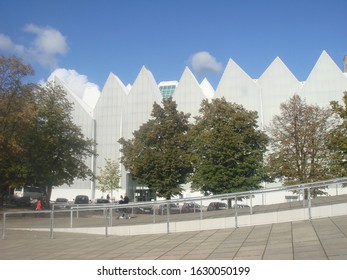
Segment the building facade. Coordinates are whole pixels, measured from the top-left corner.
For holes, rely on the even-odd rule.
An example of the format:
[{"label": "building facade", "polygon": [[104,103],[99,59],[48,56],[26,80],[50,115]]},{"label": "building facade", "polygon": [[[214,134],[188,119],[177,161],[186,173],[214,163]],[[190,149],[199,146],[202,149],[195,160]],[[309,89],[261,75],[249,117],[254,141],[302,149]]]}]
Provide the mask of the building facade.
[{"label": "building facade", "polygon": [[[97,176],[105,163],[105,159],[120,160],[120,147],[118,140],[122,137],[130,140],[133,136],[133,132],[149,119],[154,102],[161,104],[163,98],[172,97],[177,104],[178,110],[191,114],[192,118],[199,114],[200,103],[205,98],[210,99],[223,97],[228,101],[243,105],[246,109],[257,111],[259,116],[259,128],[266,130],[266,126],[270,124],[272,117],[280,112],[280,104],[287,101],[295,94],[299,94],[309,104],[315,104],[321,106],[328,106],[331,100],[342,101],[343,92],[347,90],[347,59],[344,57],[344,64],[341,70],[331,58],[326,51],[323,51],[311,71],[306,81],[299,81],[278,56],[258,79],[251,78],[236,62],[230,58],[215,92],[206,78],[200,84],[187,66],[178,81],[162,82],[158,84],[150,71],[143,66],[133,85],[126,87],[118,77],[111,72],[103,88],[100,96],[94,108],[90,108],[61,81],[55,80],[66,89],[68,100],[74,104],[73,119],[81,128],[85,136],[95,140],[97,144],[96,149],[98,156],[88,159],[87,163]],[[92,199],[105,195],[98,191],[97,181],[77,180],[72,186],[62,186],[54,188],[52,194],[52,199],[63,196],[72,200],[77,194],[86,194]],[[138,186],[132,181],[129,173],[120,165],[121,176],[120,189],[109,194],[117,199],[127,191],[132,201],[148,200],[148,191],[145,186]],[[190,196],[188,185],[186,196]]]}]

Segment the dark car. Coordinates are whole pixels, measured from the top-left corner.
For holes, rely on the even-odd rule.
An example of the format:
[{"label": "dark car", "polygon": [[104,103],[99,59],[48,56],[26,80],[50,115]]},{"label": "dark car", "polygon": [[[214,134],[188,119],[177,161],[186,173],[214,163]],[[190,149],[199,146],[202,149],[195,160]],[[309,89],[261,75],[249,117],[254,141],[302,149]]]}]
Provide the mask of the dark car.
[{"label": "dark car", "polygon": [[135,207],[134,209],[134,213],[137,214],[152,214],[153,212],[153,207],[149,206],[138,206],[140,207]]},{"label": "dark car", "polygon": [[74,204],[89,204],[89,197],[86,195],[78,195],[75,197]]},{"label": "dark car", "polygon": [[[169,204],[170,215],[171,214],[178,214],[180,213],[180,209],[178,205],[173,203]],[[167,213],[167,204],[162,204],[159,206],[158,213],[161,215],[166,215]]]},{"label": "dark car", "polygon": [[203,210],[202,209],[200,205],[196,203],[190,202],[186,203],[184,203],[181,210],[181,214],[182,213],[199,212]]},{"label": "dark car", "polygon": [[68,209],[69,207],[69,203],[67,198],[57,198],[54,202],[54,209]]},{"label": "dark car", "polygon": [[97,204],[102,204],[109,203],[111,202],[107,199],[102,198],[98,199],[96,201]]},{"label": "dark car", "polygon": [[208,207],[207,210],[208,211],[223,210],[229,209],[228,208],[228,207],[226,203],[220,202],[211,202]]}]

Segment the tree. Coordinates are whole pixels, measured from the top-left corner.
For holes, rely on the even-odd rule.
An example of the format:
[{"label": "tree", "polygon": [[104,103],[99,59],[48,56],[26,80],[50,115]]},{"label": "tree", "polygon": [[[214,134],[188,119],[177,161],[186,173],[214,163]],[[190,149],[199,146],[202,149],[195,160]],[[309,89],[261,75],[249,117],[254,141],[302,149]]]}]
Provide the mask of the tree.
[{"label": "tree", "polygon": [[[332,124],[331,119],[331,110],[314,105],[307,105],[298,95],[294,95],[289,101],[280,105],[281,114],[274,116],[268,130],[270,137],[270,142],[269,165],[273,177],[280,179],[285,184],[292,184],[303,183],[327,179],[333,176],[330,167],[330,154],[327,145],[326,136]],[[311,194],[316,195],[322,192]]]},{"label": "tree", "polygon": [[49,199],[53,186],[59,186],[63,184],[72,184],[75,178],[85,179],[93,174],[85,163],[85,159],[93,154],[94,143],[83,135],[80,128],[72,122],[72,105],[67,101],[65,92],[61,87],[50,84],[40,86],[22,82],[26,77],[34,73],[30,65],[25,65],[19,57],[12,57],[6,58],[0,55],[0,187],[2,191],[11,187],[33,185],[46,189]]},{"label": "tree", "polygon": [[214,99],[211,104],[207,100],[203,100],[200,111],[201,115],[197,117],[195,126],[191,130],[190,136],[192,140],[193,158],[194,171],[191,176],[192,188],[206,194],[212,193],[217,194],[245,191],[260,188],[260,184],[265,178],[265,174],[263,164],[263,156],[266,150],[268,139],[266,135],[258,129],[257,122],[258,117],[256,111],[248,111],[241,106],[234,103],[229,103],[223,98],[219,99]]},{"label": "tree", "polygon": [[24,79],[28,76],[32,75],[34,72],[30,65],[25,65],[21,59],[13,56],[6,58],[0,54],[0,194],[8,193],[8,188],[18,186],[25,184],[28,171],[27,166],[23,163],[22,159],[26,149],[24,140],[28,138],[32,131],[36,114],[33,101],[36,85],[28,83],[24,83]]},{"label": "tree", "polygon": [[100,168],[100,174],[101,175],[97,176],[97,179],[101,185],[97,187],[104,193],[108,191],[112,193],[116,189],[120,188],[119,183],[120,179],[119,164],[117,161],[115,161],[108,159],[104,160],[106,161],[104,168]]},{"label": "tree", "polygon": [[338,124],[329,132],[328,139],[328,146],[332,154],[332,168],[337,176],[347,176],[347,90],[343,97],[343,107],[336,101],[331,101],[331,107],[334,115],[337,119]]},{"label": "tree", "polygon": [[29,137],[25,139],[26,151],[23,160],[28,168],[27,183],[32,185],[39,186],[46,189],[48,199],[50,198],[52,187],[66,184],[71,185],[76,178],[81,179],[92,177],[92,172],[84,161],[89,157],[94,154],[94,143],[91,139],[86,139],[82,133],[81,128],[74,124],[72,117],[72,105],[66,98],[66,94],[63,88],[53,83],[49,83],[43,86],[39,86],[35,94],[35,107],[37,116],[35,119],[34,126]]},{"label": "tree", "polygon": [[177,104],[171,99],[163,100],[163,107],[155,103],[151,114],[152,118],[148,122],[143,124],[138,130],[133,133],[134,138],[129,140],[122,138],[118,141],[122,146],[121,151],[123,155],[121,161],[127,170],[131,173],[133,180],[140,184],[148,186],[150,190],[155,191],[157,196],[169,199],[175,195],[181,194],[182,190],[181,184],[185,183],[187,176],[191,171],[191,164],[189,154],[190,143],[188,142],[187,133],[189,130],[189,114],[185,114],[177,111]]}]

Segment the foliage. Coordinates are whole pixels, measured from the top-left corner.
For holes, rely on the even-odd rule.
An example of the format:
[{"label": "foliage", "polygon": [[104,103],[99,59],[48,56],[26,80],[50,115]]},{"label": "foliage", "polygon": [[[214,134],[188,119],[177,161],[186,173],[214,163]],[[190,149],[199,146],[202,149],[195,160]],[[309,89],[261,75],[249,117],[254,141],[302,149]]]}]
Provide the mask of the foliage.
[{"label": "foliage", "polygon": [[347,90],[343,97],[343,106],[339,105],[338,101],[332,101],[331,104],[332,110],[338,122],[338,125],[330,131],[328,136],[329,144],[329,148],[332,153],[332,161],[331,166],[335,174],[340,177],[347,176]]},{"label": "foliage", "polygon": [[134,138],[130,140],[120,139],[119,142],[122,146],[121,151],[123,155],[121,161],[124,165],[126,169],[130,171],[133,180],[140,184],[146,185],[160,197],[164,197],[168,199],[175,195],[181,194],[182,188],[180,185],[186,182],[187,175],[191,172],[191,164],[189,154],[190,145],[188,141],[187,133],[189,130],[189,114],[185,114],[177,111],[177,104],[171,99],[163,100],[163,108],[155,102],[151,115],[153,117],[133,133]]},{"label": "foliage", "polygon": [[257,113],[253,111],[248,111],[241,106],[234,103],[230,103],[223,99],[214,99],[211,104],[207,100],[203,100],[200,111],[201,115],[197,117],[195,125],[191,131],[190,136],[192,140],[193,158],[194,171],[191,177],[193,190],[198,190],[206,194],[210,193],[217,194],[250,190],[260,188],[259,184],[265,179],[265,170],[263,164],[263,156],[266,150],[268,139],[264,133],[257,129]]},{"label": "foliage", "polygon": [[108,159],[106,159],[104,168],[100,168],[100,175],[96,177],[98,178],[97,179],[101,185],[97,187],[104,193],[109,191],[111,192],[121,187],[119,186],[120,178],[119,163],[116,161]]},{"label": "foliage", "polygon": [[33,96],[35,85],[31,84],[24,84],[23,81],[26,77],[33,74],[33,70],[30,65],[25,65],[21,59],[13,56],[8,58],[0,55],[0,189],[3,194],[8,187],[13,187],[25,184],[28,170],[27,166],[23,163],[22,159],[26,149],[24,140],[30,137],[36,116],[36,112],[34,107]]},{"label": "foliage", "polygon": [[29,185],[35,185],[46,189],[49,199],[52,187],[64,184],[72,184],[75,178],[85,179],[93,175],[85,163],[85,159],[93,154],[94,143],[83,135],[80,128],[73,123],[71,115],[72,106],[66,98],[66,94],[61,87],[50,84],[43,86],[23,83],[24,78],[33,73],[31,66],[23,64],[22,59],[15,57],[6,58],[0,55],[0,183],[1,191],[10,187]]},{"label": "foliage", "polygon": [[330,154],[327,148],[326,136],[328,131],[332,125],[331,118],[331,110],[314,105],[309,105],[296,94],[285,103],[282,103],[280,107],[281,111],[280,115],[275,115],[268,129],[271,139],[270,143],[269,164],[273,177],[281,179],[284,184],[303,183],[327,179],[333,177],[330,167]]},{"label": "foliage", "polygon": [[62,87],[53,83],[49,83],[38,88],[35,101],[37,116],[31,135],[25,142],[27,149],[24,160],[30,168],[27,180],[31,184],[47,188],[48,197],[50,195],[52,186],[59,186],[65,184],[71,185],[75,179],[85,179],[92,176],[92,172],[85,163],[86,158],[92,155],[94,145],[93,141],[85,138],[80,129],[72,120],[72,105],[66,98],[66,94]]}]

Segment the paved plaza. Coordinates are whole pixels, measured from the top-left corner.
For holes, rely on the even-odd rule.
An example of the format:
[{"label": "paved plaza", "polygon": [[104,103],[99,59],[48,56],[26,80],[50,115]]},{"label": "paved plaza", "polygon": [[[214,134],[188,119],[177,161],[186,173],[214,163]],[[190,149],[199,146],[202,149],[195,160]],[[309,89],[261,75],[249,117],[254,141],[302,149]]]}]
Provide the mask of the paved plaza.
[{"label": "paved plaza", "polygon": [[347,260],[347,216],[337,216],[326,218],[264,225],[212,230],[164,234],[155,234],[124,236],[109,236],[78,233],[55,232],[54,239],[50,239],[49,232],[45,231],[7,230],[6,238],[0,241],[0,259],[5,260],[109,260],[117,259],[126,260],[209,260],[229,259],[234,260]]}]

